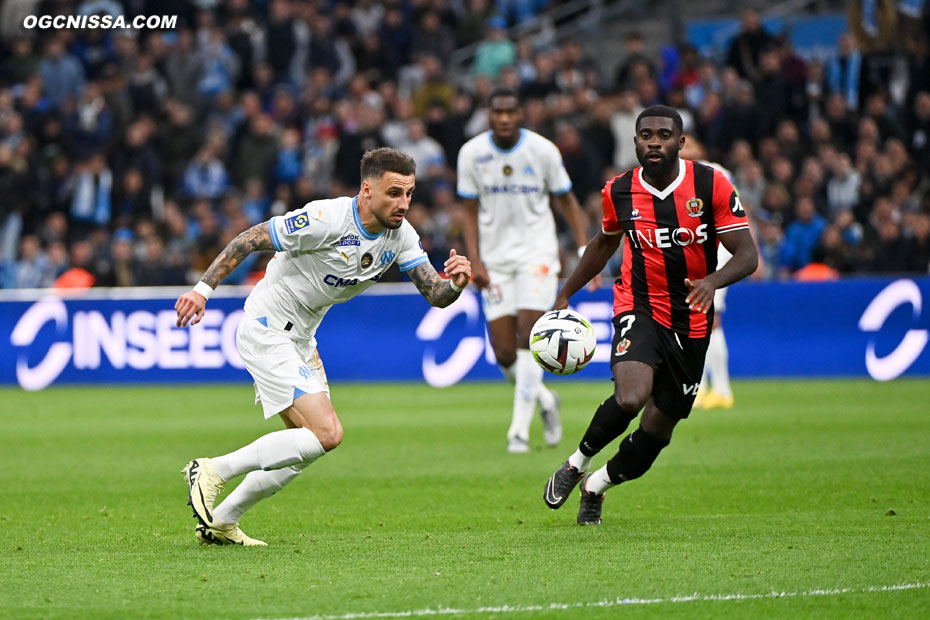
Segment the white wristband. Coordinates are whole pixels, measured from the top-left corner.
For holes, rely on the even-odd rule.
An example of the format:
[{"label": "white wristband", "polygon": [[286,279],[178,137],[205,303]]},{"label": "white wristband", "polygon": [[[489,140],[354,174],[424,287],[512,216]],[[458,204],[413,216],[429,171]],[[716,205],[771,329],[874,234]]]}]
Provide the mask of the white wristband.
[{"label": "white wristband", "polygon": [[204,282],[200,281],[194,286],[193,291],[198,293],[208,300],[214,291],[214,289]]},{"label": "white wristband", "polygon": [[584,254],[586,249],[586,245],[581,245],[583,246],[579,246],[577,250],[577,254],[579,258],[583,257]]},{"label": "white wristband", "polygon": [[454,281],[450,278],[449,280],[450,288],[457,293],[461,293],[464,289],[464,287],[460,287],[456,285]]}]

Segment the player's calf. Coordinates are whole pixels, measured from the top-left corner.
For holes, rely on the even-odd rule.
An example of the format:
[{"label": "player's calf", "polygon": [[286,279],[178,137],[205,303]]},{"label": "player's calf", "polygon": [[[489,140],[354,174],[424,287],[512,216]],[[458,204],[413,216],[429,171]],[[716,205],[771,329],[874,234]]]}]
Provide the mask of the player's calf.
[{"label": "player's calf", "polygon": [[617,484],[638,478],[644,474],[652,465],[661,451],[669,444],[671,440],[658,437],[647,432],[641,426],[625,438],[620,444],[618,452],[607,464],[607,472],[612,483]]}]

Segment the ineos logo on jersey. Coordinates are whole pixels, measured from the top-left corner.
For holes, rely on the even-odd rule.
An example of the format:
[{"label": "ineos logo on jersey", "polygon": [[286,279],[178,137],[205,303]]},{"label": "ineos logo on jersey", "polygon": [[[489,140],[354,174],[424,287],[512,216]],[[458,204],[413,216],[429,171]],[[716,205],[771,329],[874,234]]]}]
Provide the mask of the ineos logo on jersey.
[{"label": "ineos logo on jersey", "polygon": [[656,248],[670,248],[674,246],[684,247],[694,243],[703,244],[708,240],[707,223],[702,223],[695,229],[683,227],[679,228],[664,228],[637,230],[629,238],[634,247],[641,249],[645,246]]},{"label": "ineos logo on jersey", "polygon": [[332,274],[327,274],[323,279],[324,283],[330,286],[344,288],[342,287],[355,286],[359,283],[358,278],[344,279]]}]

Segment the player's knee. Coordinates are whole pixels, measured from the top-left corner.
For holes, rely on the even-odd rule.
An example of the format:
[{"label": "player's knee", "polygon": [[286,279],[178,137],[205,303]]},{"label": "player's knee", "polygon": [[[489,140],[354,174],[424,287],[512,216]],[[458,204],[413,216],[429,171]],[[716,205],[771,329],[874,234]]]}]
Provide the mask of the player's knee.
[{"label": "player's knee", "polygon": [[617,390],[614,396],[617,403],[621,410],[629,415],[636,416],[644,406],[649,395],[638,390],[628,390],[621,393]]},{"label": "player's knee", "polygon": [[505,367],[511,367],[516,361],[516,350],[512,348],[510,349],[494,348],[494,353],[499,365]]},{"label": "player's knee", "polygon": [[341,425],[337,425],[328,429],[322,430],[319,434],[318,438],[323,448],[327,453],[339,446],[343,439],[344,434]]}]

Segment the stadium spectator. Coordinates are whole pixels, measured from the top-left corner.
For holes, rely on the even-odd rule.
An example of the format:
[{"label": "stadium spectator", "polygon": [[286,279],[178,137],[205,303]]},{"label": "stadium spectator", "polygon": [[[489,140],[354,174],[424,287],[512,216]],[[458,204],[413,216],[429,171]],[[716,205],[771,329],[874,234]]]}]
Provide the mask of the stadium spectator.
[{"label": "stadium spectator", "polygon": [[754,9],[747,9],[742,14],[740,31],[731,43],[727,55],[726,64],[736,70],[740,76],[751,81],[757,81],[760,76],[760,58],[763,52],[774,44],[774,39],[765,28],[762,23],[759,15]]},{"label": "stadium spectator", "polygon": [[182,190],[185,195],[194,198],[205,198],[214,199],[219,197],[229,188],[229,178],[223,163],[217,156],[214,146],[209,143],[203,146],[187,167],[182,178]]},{"label": "stadium spectator", "polygon": [[782,273],[786,275],[803,267],[811,261],[812,252],[817,245],[827,223],[817,212],[813,201],[809,196],[798,200],[795,209],[794,221],[787,227],[777,260],[777,264]]},{"label": "stadium spectator", "polygon": [[613,87],[617,92],[633,88],[643,78],[654,79],[658,76],[654,61],[646,52],[645,42],[641,33],[637,31],[631,31],[624,37],[624,56],[614,75]]},{"label": "stadium spectator", "polygon": [[27,37],[19,36],[9,40],[10,54],[0,65],[0,84],[18,84],[26,82],[29,78],[37,72],[40,66],[40,58],[34,53],[34,41]]},{"label": "stadium spectator", "polygon": [[54,282],[53,288],[60,289],[85,289],[94,286],[97,277],[92,273],[93,247],[88,240],[80,240],[73,243],[70,248],[68,266]]},{"label": "stadium spectator", "polygon": [[829,61],[826,73],[826,83],[829,93],[840,95],[850,110],[859,110],[860,100],[860,86],[862,79],[862,56],[856,45],[855,37],[849,33],[845,33],[840,37],[837,54]]},{"label": "stadium spectator", "polygon": [[473,73],[491,78],[495,78],[504,68],[512,64],[516,58],[516,46],[505,36],[506,22],[501,16],[496,16],[487,20],[485,37],[478,46],[472,68]]},{"label": "stadium spectator", "polygon": [[4,274],[4,288],[47,288],[53,280],[47,255],[43,252],[38,239],[32,235],[24,235],[20,241],[20,246],[18,258]]},{"label": "stadium spectator", "polygon": [[83,67],[77,59],[67,51],[64,41],[60,35],[47,40],[44,57],[39,66],[39,74],[42,80],[44,95],[54,107],[61,109],[71,100],[76,99],[82,91],[85,81],[85,73]]},{"label": "stadium spectator", "polygon": [[112,207],[114,178],[104,156],[98,153],[93,155],[76,169],[69,217],[73,228],[89,233],[92,228],[109,226],[113,213]]}]

